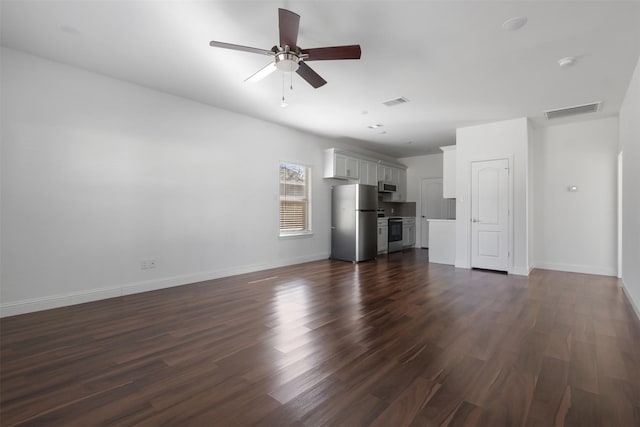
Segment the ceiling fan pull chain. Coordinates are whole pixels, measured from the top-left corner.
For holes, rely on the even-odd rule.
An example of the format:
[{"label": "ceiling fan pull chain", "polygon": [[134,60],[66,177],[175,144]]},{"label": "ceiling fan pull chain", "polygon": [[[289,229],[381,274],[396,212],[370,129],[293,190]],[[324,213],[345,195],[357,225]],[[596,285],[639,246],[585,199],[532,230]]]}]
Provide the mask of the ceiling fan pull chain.
[{"label": "ceiling fan pull chain", "polygon": [[281,107],[285,107],[288,105],[285,100],[285,76],[283,72],[282,77],[282,98]]}]

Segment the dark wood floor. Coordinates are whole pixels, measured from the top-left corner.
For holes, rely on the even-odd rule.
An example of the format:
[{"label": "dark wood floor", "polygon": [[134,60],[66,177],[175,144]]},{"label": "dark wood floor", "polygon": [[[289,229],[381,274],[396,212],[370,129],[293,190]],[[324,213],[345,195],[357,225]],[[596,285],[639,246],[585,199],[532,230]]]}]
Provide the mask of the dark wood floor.
[{"label": "dark wood floor", "polygon": [[640,326],[615,278],[536,270],[527,278],[427,263],[425,250],[412,250],[357,265],[329,260],[3,319],[1,325],[1,425],[88,425],[301,426],[640,426]]}]

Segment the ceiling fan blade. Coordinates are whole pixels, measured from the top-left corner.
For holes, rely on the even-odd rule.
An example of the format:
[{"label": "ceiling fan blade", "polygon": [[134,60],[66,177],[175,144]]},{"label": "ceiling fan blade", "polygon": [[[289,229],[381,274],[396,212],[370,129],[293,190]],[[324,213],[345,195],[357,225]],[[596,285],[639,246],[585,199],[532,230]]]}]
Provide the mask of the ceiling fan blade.
[{"label": "ceiling fan blade", "polygon": [[248,52],[273,56],[274,52],[273,51],[245,46],[216,41],[212,41],[208,44],[212,47],[218,47],[228,49]]},{"label": "ceiling fan blade", "polygon": [[293,52],[297,47],[297,40],[299,28],[300,15],[285,9],[280,8],[278,9],[279,17],[279,25],[280,47],[284,48],[287,44]]},{"label": "ceiling fan blade", "polygon": [[299,67],[296,72],[306,81],[314,88],[318,88],[328,83],[319,75],[312,69],[307,65],[301,61],[298,63]]},{"label": "ceiling fan blade", "polygon": [[361,50],[360,45],[349,45],[347,46],[342,46],[326,47],[307,49],[302,49],[301,53],[309,56],[304,61],[326,60],[361,59]]},{"label": "ceiling fan blade", "polygon": [[275,62],[271,62],[268,64],[246,79],[245,78],[245,82],[249,82],[254,83],[260,81],[273,72],[277,69]]}]

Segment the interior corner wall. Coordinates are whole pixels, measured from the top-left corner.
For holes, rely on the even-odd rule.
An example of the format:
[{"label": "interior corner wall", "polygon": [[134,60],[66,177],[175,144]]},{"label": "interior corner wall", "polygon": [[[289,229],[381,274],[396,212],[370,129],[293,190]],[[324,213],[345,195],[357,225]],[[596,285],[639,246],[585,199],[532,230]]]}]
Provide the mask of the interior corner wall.
[{"label": "interior corner wall", "polygon": [[[2,47],[1,76],[2,95],[1,246],[0,309],[4,316],[188,283],[329,257],[330,243],[330,180],[322,179],[323,149],[331,147],[331,141],[30,55]],[[312,167],[313,236],[279,239],[278,163],[282,160],[308,165]],[[157,259],[157,268],[141,270],[141,259]]]},{"label": "interior corner wall", "polygon": [[427,178],[443,178],[443,153],[436,154],[426,155],[402,158],[398,159],[399,161],[407,166],[407,201],[416,202],[416,243],[415,247],[420,247],[421,243],[420,238],[422,234],[422,224],[421,217],[422,213],[421,196],[421,180]]},{"label": "interior corner wall", "polygon": [[640,319],[640,191],[639,187],[640,177],[640,59],[637,64],[619,114],[619,135],[620,141],[619,146],[623,153],[623,167],[622,186],[623,190],[622,203],[622,282],[625,290],[634,307]]},{"label": "interior corner wall", "polygon": [[512,196],[513,214],[513,246],[511,274],[528,275],[528,234],[527,211],[528,189],[527,185],[528,159],[528,140],[529,134],[527,117],[457,129],[456,138],[456,255],[455,267],[471,268],[470,249],[470,232],[471,161],[513,157],[512,174],[513,192]]},{"label": "interior corner wall", "polygon": [[[536,235],[534,230],[535,220],[535,180],[537,175],[535,167],[535,147],[539,138],[540,133],[538,127],[530,120],[528,120],[528,155],[527,192],[528,196],[527,201],[527,214],[528,236],[528,257],[527,261],[529,273],[534,267],[535,259],[534,259]],[[543,171],[538,172],[543,174]]]},{"label": "interior corner wall", "polygon": [[[601,119],[555,125],[539,129],[540,134],[535,143],[534,166],[536,173],[534,197],[536,201],[534,218],[535,250],[535,266],[538,268],[613,276],[617,276],[617,231],[616,226],[618,117],[610,117]],[[577,192],[569,192],[569,186],[577,186]]]}]

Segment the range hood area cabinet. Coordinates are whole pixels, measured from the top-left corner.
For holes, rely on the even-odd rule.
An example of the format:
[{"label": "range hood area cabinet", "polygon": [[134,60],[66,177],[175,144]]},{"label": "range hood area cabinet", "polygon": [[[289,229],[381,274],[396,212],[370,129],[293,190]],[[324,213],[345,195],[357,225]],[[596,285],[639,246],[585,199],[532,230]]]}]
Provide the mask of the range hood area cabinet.
[{"label": "range hood area cabinet", "polygon": [[355,179],[355,180],[359,179],[359,168],[360,164],[358,158],[351,156],[345,152],[342,152],[335,149],[329,149],[325,151],[324,174],[324,178]]},{"label": "range hood area cabinet", "polygon": [[[391,178],[383,180],[397,185],[397,191],[390,193],[382,193],[382,201],[387,202],[406,202],[407,184],[407,178],[406,169],[401,168],[391,167]],[[378,170],[384,166],[380,165]]]},{"label": "range hood area cabinet", "polygon": [[456,145],[444,146],[439,148],[443,151],[443,198],[456,198]]},{"label": "range hood area cabinet", "polygon": [[382,200],[386,202],[406,202],[407,182],[406,167],[399,164],[393,164],[386,161],[365,156],[334,148],[325,150],[324,169],[323,177],[350,180],[351,183],[355,183],[378,186],[379,181],[389,182],[397,185],[398,191],[391,193],[382,193]]}]

